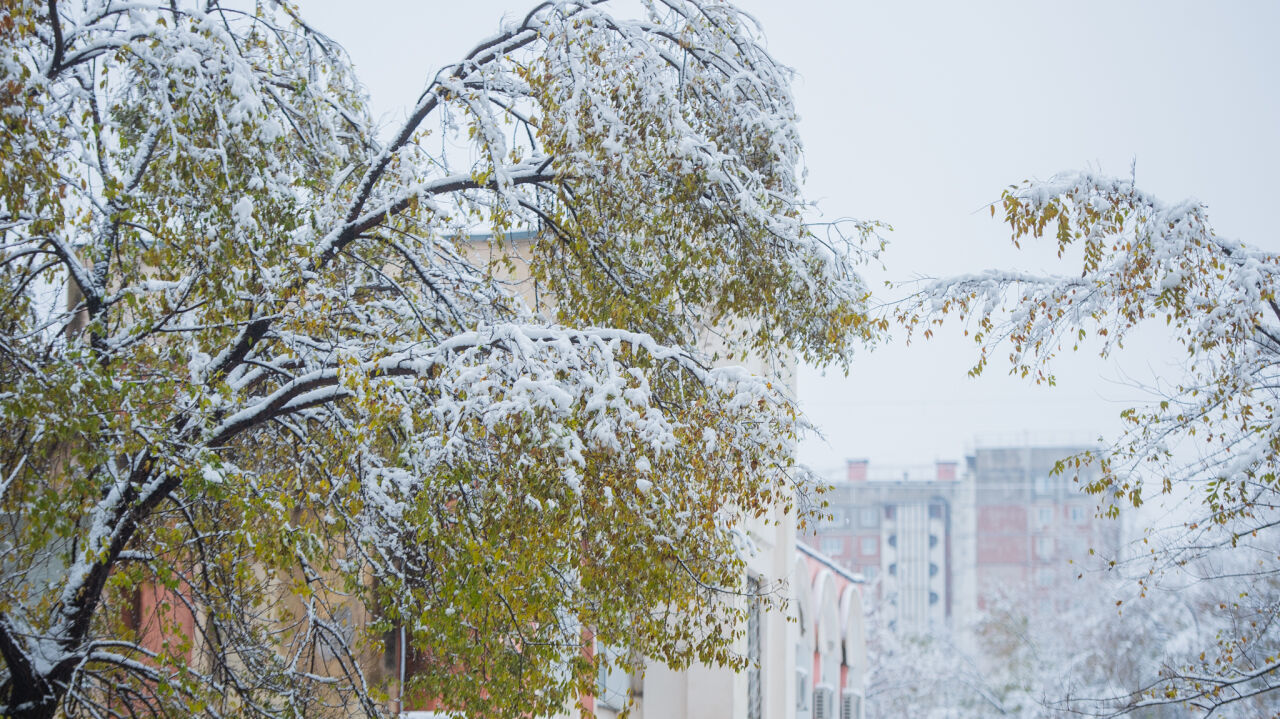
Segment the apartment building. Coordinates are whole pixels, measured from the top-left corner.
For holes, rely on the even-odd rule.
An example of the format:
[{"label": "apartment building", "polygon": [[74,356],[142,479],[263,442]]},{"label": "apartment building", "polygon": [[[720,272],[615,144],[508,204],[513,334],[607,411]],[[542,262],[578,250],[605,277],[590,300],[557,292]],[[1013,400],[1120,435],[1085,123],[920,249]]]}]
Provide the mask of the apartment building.
[{"label": "apartment building", "polygon": [[[1075,580],[1081,568],[1078,562],[1093,549],[1101,553],[1114,553],[1120,543],[1120,525],[1096,516],[1096,498],[1081,491],[1071,472],[1053,473],[1057,461],[1089,449],[1089,445],[1016,443],[978,444],[962,463],[947,460],[919,466],[877,466],[865,459],[849,460],[827,494],[829,518],[801,538],[875,586],[882,622],[897,631],[922,634],[943,626],[962,628],[995,597],[1005,593],[1031,597],[1048,605],[1069,600],[1061,590]],[[1090,481],[1097,470],[1082,467],[1081,483]]]},{"label": "apartment building", "polygon": [[[1091,549],[1103,554],[1114,554],[1119,546],[1121,530],[1119,523],[1096,517],[1097,498],[1082,491],[1082,485],[1097,478],[1096,467],[1083,467],[1055,474],[1054,467],[1062,459],[1094,448],[1087,445],[1025,445],[979,446],[966,459],[966,472],[972,479],[975,497],[975,576],[979,609],[1000,591],[1028,594],[1045,603],[1069,601],[1061,590],[1073,583]],[[1079,483],[1073,478],[1080,471]]]},{"label": "apartment building", "polygon": [[881,621],[893,628],[910,633],[924,633],[947,624],[953,615],[967,611],[971,574],[961,571],[971,553],[971,534],[964,530],[972,524],[972,486],[959,474],[956,462],[940,462],[927,466],[898,467],[874,466],[866,459],[848,461],[844,474],[826,494],[829,516],[805,538],[842,565],[877,586]]}]

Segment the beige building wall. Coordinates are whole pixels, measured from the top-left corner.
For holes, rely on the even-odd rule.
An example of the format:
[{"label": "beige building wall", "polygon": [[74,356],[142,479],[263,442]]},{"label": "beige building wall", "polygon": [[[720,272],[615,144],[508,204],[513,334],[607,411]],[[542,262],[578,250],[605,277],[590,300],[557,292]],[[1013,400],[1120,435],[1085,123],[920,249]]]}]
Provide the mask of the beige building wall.
[{"label": "beige building wall", "polygon": [[[748,674],[721,667],[696,665],[678,672],[658,663],[648,667],[643,678],[631,684],[636,699],[630,715],[639,719],[757,719],[750,713]],[[761,616],[760,636],[761,640],[760,657],[761,704],[758,719],[790,719],[796,716],[796,646],[800,639],[800,625],[778,610]],[[759,550],[749,563],[749,572],[766,586],[783,580],[794,590],[791,582],[796,553],[794,516],[783,517],[776,511],[777,525],[765,527],[762,522],[748,529]],[[614,719],[616,712],[598,706],[597,715],[603,719]],[[740,641],[737,650],[746,653],[746,639]]]}]

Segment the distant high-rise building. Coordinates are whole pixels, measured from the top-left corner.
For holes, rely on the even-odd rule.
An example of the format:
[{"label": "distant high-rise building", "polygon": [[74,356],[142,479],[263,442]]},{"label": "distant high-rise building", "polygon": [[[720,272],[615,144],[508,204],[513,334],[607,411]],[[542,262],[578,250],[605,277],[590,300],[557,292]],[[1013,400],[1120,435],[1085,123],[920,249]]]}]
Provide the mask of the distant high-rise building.
[{"label": "distant high-rise building", "polygon": [[[850,460],[827,494],[829,519],[812,528],[804,540],[878,586],[882,620],[901,632],[925,632],[944,625],[964,626],[997,595],[1005,593],[1038,599],[1047,606],[1070,600],[1062,590],[1074,581],[1091,547],[1104,554],[1116,551],[1120,535],[1119,524],[1095,517],[1096,500],[1072,481],[1074,471],[1053,475],[1056,462],[1091,447],[1029,444],[1021,446],[978,446],[963,464],[941,461],[928,466],[900,467],[874,466],[865,459]],[[1081,482],[1092,480],[1091,469],[1083,468]]]},{"label": "distant high-rise building", "polygon": [[973,573],[958,571],[956,561],[973,555],[962,543],[973,534],[964,530],[972,525],[972,488],[958,473],[956,462],[940,462],[928,467],[872,467],[867,460],[850,460],[844,477],[825,494],[831,519],[819,523],[807,539],[843,565],[873,581],[878,580],[882,621],[906,632],[923,632],[945,625],[953,615],[967,611],[966,598],[972,595],[966,581]]},{"label": "distant high-rise building", "polygon": [[976,524],[975,531],[977,605],[981,609],[996,592],[1004,591],[1039,597],[1042,602],[1069,601],[1061,590],[1070,584],[1082,570],[1078,563],[1087,557],[1090,549],[1112,555],[1119,545],[1120,524],[1096,517],[1097,498],[1085,493],[1072,478],[1078,470],[1083,484],[1097,477],[1096,467],[1083,467],[1055,474],[1054,467],[1062,459],[1093,448],[1088,446],[1028,446],[978,447],[967,459],[967,473],[974,479]]}]

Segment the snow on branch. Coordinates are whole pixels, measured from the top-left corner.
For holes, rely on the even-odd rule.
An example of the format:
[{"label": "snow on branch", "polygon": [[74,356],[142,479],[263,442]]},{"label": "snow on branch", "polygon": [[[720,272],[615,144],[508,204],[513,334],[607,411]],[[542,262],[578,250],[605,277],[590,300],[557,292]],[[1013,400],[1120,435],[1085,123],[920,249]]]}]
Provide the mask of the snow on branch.
[{"label": "snow on branch", "polygon": [[[884,328],[866,315],[867,291],[856,269],[882,246],[872,222],[819,236],[802,223],[801,148],[787,69],[766,51],[760,29],[736,7],[719,1],[543,2],[432,75],[405,124],[381,138],[347,54],[288,3],[118,2],[111,0],[17,0],[0,24],[2,145],[0,168],[0,428],[0,540],[0,713],[109,715],[139,705],[161,713],[277,716],[343,709],[377,715],[380,677],[359,665],[374,629],[395,622],[440,659],[425,688],[476,715],[548,714],[595,689],[595,668],[577,661],[582,625],[635,644],[634,656],[741,663],[731,646],[744,617],[714,594],[742,591],[747,522],[772,521],[797,507],[793,442],[805,427],[782,381],[719,365],[749,357],[782,369],[798,354],[818,362],[843,362]],[[140,613],[143,594],[171,607],[160,630],[194,634],[157,649]],[[487,683],[459,682],[459,665],[489,671]],[[344,634],[342,607],[368,624]],[[666,609],[638,616],[619,597]],[[482,623],[493,622],[490,642],[469,641]]]},{"label": "snow on branch", "polygon": [[992,350],[1008,348],[1012,373],[1052,382],[1051,363],[1060,352],[1092,346],[1104,356],[1118,348],[1140,324],[1162,325],[1183,351],[1168,358],[1174,370],[1146,390],[1153,402],[1122,411],[1123,431],[1106,450],[1086,453],[1058,467],[1068,475],[1078,463],[1096,464],[1101,472],[1082,489],[1099,496],[1100,510],[1112,516],[1137,509],[1156,496],[1178,505],[1176,520],[1147,530],[1130,553],[1114,558],[1111,566],[1132,576],[1144,595],[1172,586],[1187,586],[1206,627],[1170,652],[1160,676],[1138,690],[1081,702],[1094,714],[1112,716],[1146,706],[1185,702],[1214,713],[1238,702],[1250,708],[1273,702],[1276,690],[1277,610],[1274,600],[1275,557],[1280,546],[1276,468],[1280,465],[1280,304],[1280,255],[1218,236],[1210,224],[1205,206],[1194,200],[1168,204],[1122,180],[1085,173],[1065,173],[1044,182],[1028,182],[1005,191],[1001,203],[1015,243],[1043,239],[1055,242],[1060,259],[1078,266],[1078,275],[1042,276],[1000,271],[925,282],[895,313],[907,330],[930,333],[951,314],[965,319],[981,351],[974,372],[983,371]]}]

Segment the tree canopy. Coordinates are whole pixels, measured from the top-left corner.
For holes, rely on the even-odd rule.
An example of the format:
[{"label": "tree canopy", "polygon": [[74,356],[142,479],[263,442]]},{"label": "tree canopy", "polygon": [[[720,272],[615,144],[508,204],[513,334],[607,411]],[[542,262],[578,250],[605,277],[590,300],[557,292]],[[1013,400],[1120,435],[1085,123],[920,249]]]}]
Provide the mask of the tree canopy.
[{"label": "tree canopy", "polygon": [[1221,716],[1252,716],[1273,703],[1280,686],[1280,606],[1276,604],[1280,515],[1280,424],[1276,420],[1278,362],[1280,358],[1280,255],[1216,235],[1200,202],[1163,203],[1127,181],[1085,173],[1072,173],[1012,187],[1003,194],[1002,206],[1015,241],[1056,241],[1059,256],[1079,260],[1079,274],[1058,276],[996,271],[930,282],[898,310],[898,319],[913,330],[928,329],[953,314],[967,318],[982,352],[973,371],[981,372],[995,348],[1008,347],[1012,373],[1052,382],[1051,362],[1060,352],[1079,349],[1092,334],[1104,356],[1118,348],[1145,321],[1164,325],[1186,353],[1172,359],[1179,374],[1154,388],[1153,404],[1123,411],[1124,431],[1107,450],[1080,455],[1057,469],[1070,475],[1082,463],[1097,463],[1099,476],[1082,488],[1100,497],[1100,511],[1112,516],[1135,510],[1156,495],[1180,504],[1182,515],[1170,525],[1148,528],[1133,552],[1112,559],[1115,567],[1133,572],[1142,591],[1177,592],[1192,613],[1194,629],[1171,644],[1158,670],[1118,695],[1093,697],[1092,710],[1103,714],[1124,713],[1147,706],[1185,703]]},{"label": "tree canopy", "polygon": [[[0,714],[17,717],[104,716],[130,710],[173,715],[315,716],[382,712],[385,687],[366,671],[379,632],[402,628],[419,658],[418,691],[475,716],[546,715],[594,691],[598,656],[582,652],[589,636],[677,666],[696,660],[736,664],[744,607],[717,597],[745,590],[746,520],[794,508],[793,440],[803,425],[784,387],[706,355],[708,345],[735,359],[842,361],[877,334],[855,266],[878,248],[874,224],[816,237],[803,223],[791,73],[764,50],[759,29],[732,6],[711,0],[647,0],[633,17],[588,0],[543,2],[432,75],[403,125],[384,134],[369,120],[360,84],[342,48],[285,2],[17,0],[0,17],[0,545]],[[163,641],[148,641],[135,610],[143,587],[167,597],[154,612]],[[536,301],[529,307],[509,277],[524,262]]]}]

